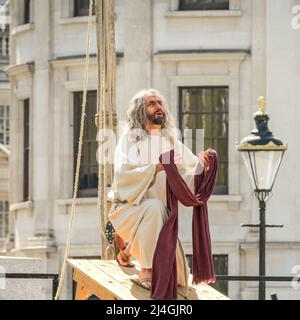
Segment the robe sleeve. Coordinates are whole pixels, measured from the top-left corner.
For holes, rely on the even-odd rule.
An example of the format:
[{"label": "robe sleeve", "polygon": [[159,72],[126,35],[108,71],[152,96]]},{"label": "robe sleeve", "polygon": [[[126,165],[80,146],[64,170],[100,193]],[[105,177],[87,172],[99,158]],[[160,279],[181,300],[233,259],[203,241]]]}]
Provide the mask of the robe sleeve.
[{"label": "robe sleeve", "polygon": [[183,178],[190,189],[192,191],[194,191],[194,178],[195,174],[201,174],[201,172],[196,172],[196,170],[199,170],[199,165],[198,167],[199,161],[202,165],[203,169],[203,165],[198,157],[192,153],[190,149],[186,146],[178,139],[176,139],[175,142],[174,148],[175,152],[181,155],[182,157],[182,163],[178,164],[177,163],[177,168],[180,174]]},{"label": "robe sleeve", "polygon": [[149,187],[155,178],[156,164],[148,164],[143,162],[139,153],[138,143],[130,141],[127,134],[123,134],[120,138],[115,153],[115,168],[113,185],[108,195],[108,199],[114,202],[118,202],[119,201],[137,205],[140,203]]}]

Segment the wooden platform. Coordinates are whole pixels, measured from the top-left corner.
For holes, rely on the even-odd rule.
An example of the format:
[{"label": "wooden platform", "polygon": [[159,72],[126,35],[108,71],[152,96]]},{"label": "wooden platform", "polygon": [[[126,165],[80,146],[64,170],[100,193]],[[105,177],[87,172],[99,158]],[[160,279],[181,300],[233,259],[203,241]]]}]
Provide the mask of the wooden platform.
[{"label": "wooden platform", "polygon": [[[76,300],[87,300],[92,294],[103,300],[150,300],[150,292],[131,282],[129,277],[139,272],[139,267],[128,268],[119,266],[116,261],[108,260],[95,260],[71,259],[67,261],[73,269],[73,280],[77,283]],[[190,276],[189,283],[190,282],[187,300],[228,300],[228,298],[208,285],[198,285],[196,286],[191,284],[192,276]],[[184,300],[184,288],[179,286],[178,289],[178,300]]]}]

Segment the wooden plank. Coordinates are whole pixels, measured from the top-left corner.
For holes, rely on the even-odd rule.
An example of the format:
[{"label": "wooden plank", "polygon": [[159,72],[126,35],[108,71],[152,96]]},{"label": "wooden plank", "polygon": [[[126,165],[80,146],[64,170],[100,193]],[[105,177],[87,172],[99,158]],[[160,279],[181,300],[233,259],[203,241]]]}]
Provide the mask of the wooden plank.
[{"label": "wooden plank", "polygon": [[129,289],[125,286],[118,282],[115,282],[113,278],[112,278],[104,272],[99,272],[99,269],[88,260],[84,260],[80,259],[76,260],[72,259],[67,261],[78,273],[81,277],[74,280],[81,285],[85,286],[91,293],[97,295],[101,299],[127,300],[131,300],[138,299],[131,294]]},{"label": "wooden plank", "polygon": [[[133,286],[138,288],[138,290],[145,292],[149,295],[148,291],[135,285],[130,281],[130,277],[135,274],[137,274],[140,270],[138,267],[134,268],[128,268],[119,266],[117,262],[112,260],[108,261],[104,260],[89,260],[94,264],[100,269],[111,275],[115,280],[120,282],[130,288]],[[224,300],[228,298],[220,293],[216,290],[208,285],[192,285],[192,275],[190,275],[189,280],[189,286],[188,291],[187,298],[184,296],[185,288],[181,286],[178,286],[178,300],[184,300],[182,299],[193,300]]]},{"label": "wooden plank", "polygon": [[78,280],[77,274],[75,277],[74,275],[74,280],[79,284],[77,284],[75,300],[86,300],[92,295],[88,289],[80,283],[82,282]]},{"label": "wooden plank", "polygon": [[[102,299],[113,299],[130,300],[134,299],[141,300],[150,300],[150,292],[131,282],[130,277],[140,271],[138,266],[131,268],[122,267],[114,260],[78,260],[75,259],[67,261],[76,271],[75,275],[78,283],[86,288],[88,291]],[[228,300],[228,298],[210,286],[205,284],[197,285],[192,285],[192,275],[189,276],[189,285],[187,298],[184,297],[185,288],[178,285],[178,300],[186,299],[191,300]]]},{"label": "wooden plank", "polygon": [[[230,299],[215,289],[210,286],[206,284],[200,284],[196,285],[192,284],[192,275],[190,275],[189,277],[188,284],[189,282],[188,292],[187,296],[188,300],[230,300]],[[178,287],[178,292],[184,295],[185,288],[183,287]]]},{"label": "wooden plank", "polygon": [[150,292],[131,282],[130,277],[135,274],[139,273],[139,269],[135,268],[136,267],[130,268],[119,266],[117,262],[113,260],[90,260],[90,262],[94,264],[97,268],[108,275],[116,282],[120,283],[125,286],[136,299],[141,300],[151,300],[150,296]]},{"label": "wooden plank", "polygon": [[108,291],[103,287],[96,283],[87,276],[87,275],[75,270],[73,278],[79,288],[84,288],[85,290],[82,295],[79,291],[78,296],[76,290],[76,300],[87,300],[91,295],[95,295],[101,299],[102,300],[117,300],[117,298],[115,295]]}]

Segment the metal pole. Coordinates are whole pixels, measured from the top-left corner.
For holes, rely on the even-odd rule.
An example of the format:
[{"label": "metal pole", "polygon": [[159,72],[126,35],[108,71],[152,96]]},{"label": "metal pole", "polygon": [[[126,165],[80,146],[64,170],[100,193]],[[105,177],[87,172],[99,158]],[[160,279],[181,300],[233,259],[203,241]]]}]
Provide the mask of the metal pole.
[{"label": "metal pole", "polygon": [[[266,205],[265,200],[259,200],[260,220],[259,231],[260,229],[259,236],[260,234],[259,255],[259,276],[265,276],[265,254],[266,238],[266,234],[265,215]],[[260,280],[262,281],[259,281],[259,300],[265,300],[265,299],[266,293],[265,295],[266,288],[265,281]]]}]

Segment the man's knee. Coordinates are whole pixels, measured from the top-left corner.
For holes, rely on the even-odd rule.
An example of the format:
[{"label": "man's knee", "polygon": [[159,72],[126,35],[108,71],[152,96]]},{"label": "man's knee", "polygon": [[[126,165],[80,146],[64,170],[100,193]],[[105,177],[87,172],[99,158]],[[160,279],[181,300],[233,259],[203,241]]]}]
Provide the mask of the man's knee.
[{"label": "man's knee", "polygon": [[152,216],[157,216],[157,218],[162,218],[164,221],[167,215],[167,209],[164,203],[159,199],[147,199],[145,200],[147,203],[147,212]]}]

